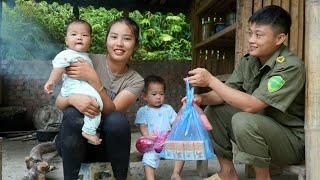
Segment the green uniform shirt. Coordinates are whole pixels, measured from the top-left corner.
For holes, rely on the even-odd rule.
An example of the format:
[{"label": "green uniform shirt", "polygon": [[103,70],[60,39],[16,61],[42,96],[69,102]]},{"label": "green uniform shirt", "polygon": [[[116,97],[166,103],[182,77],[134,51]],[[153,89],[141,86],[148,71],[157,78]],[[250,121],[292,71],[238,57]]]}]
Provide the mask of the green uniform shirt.
[{"label": "green uniform shirt", "polygon": [[226,83],[228,86],[234,88],[252,95],[269,105],[262,113],[274,119],[281,124],[290,128],[297,135],[302,138],[304,138],[304,96],[305,70],[304,63],[283,44],[266,62],[263,66],[257,58],[256,58],[247,54],[243,57]]}]

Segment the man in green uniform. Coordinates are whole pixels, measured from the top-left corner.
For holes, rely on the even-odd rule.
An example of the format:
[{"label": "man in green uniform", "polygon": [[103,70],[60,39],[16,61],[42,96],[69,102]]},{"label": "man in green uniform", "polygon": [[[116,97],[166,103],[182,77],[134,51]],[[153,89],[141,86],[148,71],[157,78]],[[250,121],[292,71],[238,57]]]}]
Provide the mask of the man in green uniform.
[{"label": "man in green uniform", "polygon": [[303,62],[286,47],[283,43],[287,37],[291,24],[291,19],[290,14],[280,7],[272,5],[263,8],[254,13],[249,20],[249,53],[242,58],[232,74],[225,84],[220,81],[203,68],[199,68],[189,71],[188,81],[194,86],[205,87],[210,87],[213,91],[195,96],[195,101],[200,104],[208,105],[205,110],[205,112],[212,124],[213,128],[212,132],[214,144],[214,149],[221,167],[221,171],[207,179],[238,179],[232,160],[233,157],[231,140],[237,144],[239,151],[235,157],[236,161],[254,166],[256,175],[256,179],[270,179],[269,168],[271,164],[284,165],[300,163],[304,160],[304,96],[305,70]]}]

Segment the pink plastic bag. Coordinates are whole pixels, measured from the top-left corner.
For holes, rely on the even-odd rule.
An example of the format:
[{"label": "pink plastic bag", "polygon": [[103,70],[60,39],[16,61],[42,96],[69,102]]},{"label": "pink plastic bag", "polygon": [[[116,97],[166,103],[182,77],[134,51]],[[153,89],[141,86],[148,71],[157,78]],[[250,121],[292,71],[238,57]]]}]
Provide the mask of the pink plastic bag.
[{"label": "pink plastic bag", "polygon": [[199,114],[200,115],[200,119],[203,125],[206,130],[212,130],[212,127],[208,119],[201,108],[196,104],[194,102],[193,105],[196,110]]},{"label": "pink plastic bag", "polygon": [[144,153],[150,151],[152,151],[154,146],[154,140],[151,139],[143,136],[139,138],[138,138],[136,142],[136,148],[140,153]]},{"label": "pink plastic bag", "polygon": [[[202,124],[206,130],[212,130],[212,127],[208,119],[201,108],[195,103],[193,101],[193,106],[199,114],[200,118]],[[186,105],[184,101],[183,104],[176,117],[174,121],[173,126],[177,123],[177,121],[181,119],[181,115],[185,110]]]},{"label": "pink plastic bag", "polygon": [[156,137],[154,140],[143,136],[137,139],[136,144],[136,148],[140,153],[144,153],[146,152],[155,150],[158,154],[159,153],[162,151],[164,144],[165,141],[170,131],[166,131],[168,132],[159,133],[157,132],[153,133],[157,136]]}]

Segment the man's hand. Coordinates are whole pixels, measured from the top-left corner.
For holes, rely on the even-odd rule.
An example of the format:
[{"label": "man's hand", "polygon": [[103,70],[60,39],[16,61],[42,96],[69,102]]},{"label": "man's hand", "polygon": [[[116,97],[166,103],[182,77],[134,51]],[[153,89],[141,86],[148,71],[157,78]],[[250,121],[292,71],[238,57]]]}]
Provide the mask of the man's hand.
[{"label": "man's hand", "polygon": [[212,74],[205,69],[203,68],[197,68],[188,72],[189,76],[190,75],[187,79],[189,80],[189,82],[192,86],[203,87],[209,87],[210,82],[211,82],[214,77]]},{"label": "man's hand", "polygon": [[201,105],[202,101],[202,99],[201,95],[197,94],[195,94],[193,100],[194,103],[198,105]]}]

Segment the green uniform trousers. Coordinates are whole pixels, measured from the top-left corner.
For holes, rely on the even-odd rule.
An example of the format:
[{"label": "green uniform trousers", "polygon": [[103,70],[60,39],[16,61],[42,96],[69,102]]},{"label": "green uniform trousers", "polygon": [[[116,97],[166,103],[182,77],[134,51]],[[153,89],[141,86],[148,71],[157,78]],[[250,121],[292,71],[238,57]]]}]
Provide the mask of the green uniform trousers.
[{"label": "green uniform trousers", "polygon": [[229,160],[233,159],[231,140],[237,144],[239,151],[235,157],[235,161],[238,162],[251,165],[258,167],[268,167],[272,164],[280,165],[287,165],[301,163],[304,159],[304,140],[296,136],[289,128],[282,125],[270,117],[260,114],[256,114],[244,112],[241,111],[228,105],[222,104],[224,105],[211,105],[206,107],[205,112],[213,127],[212,133],[213,139],[213,144],[216,155]]}]

